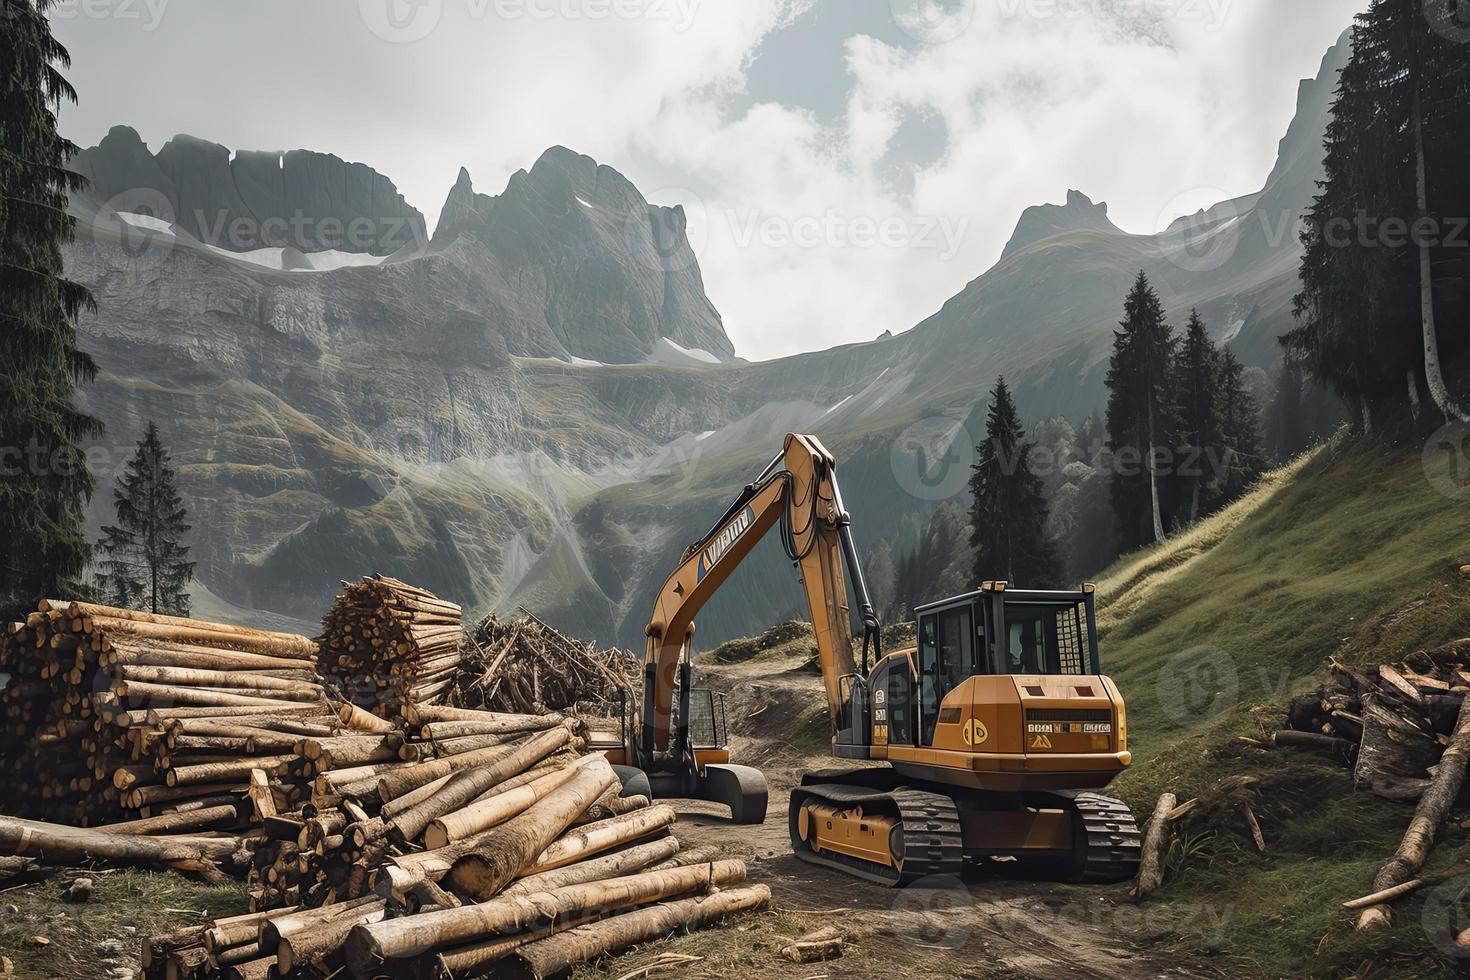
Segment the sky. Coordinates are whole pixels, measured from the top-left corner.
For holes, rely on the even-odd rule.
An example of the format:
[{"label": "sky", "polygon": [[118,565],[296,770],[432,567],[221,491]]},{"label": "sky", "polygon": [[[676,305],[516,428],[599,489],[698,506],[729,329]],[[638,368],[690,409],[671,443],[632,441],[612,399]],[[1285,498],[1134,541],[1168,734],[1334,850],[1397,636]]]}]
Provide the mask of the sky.
[{"label": "sky", "polygon": [[51,12],[57,36],[70,49],[80,102],[62,113],[62,132],[82,145],[94,145],[115,124],[131,125],[155,152],[174,134],[187,133],[238,149],[314,149],[368,164],[389,177],[432,226],[461,166],[482,193],[494,194],[551,145],[563,144],[622,171],[653,203],[684,206],[707,289],[740,355],[756,361],[908,330],[995,263],[1026,206],[1062,202],[1073,187],[1109,205],[1112,220],[1128,232],[1157,232],[1179,215],[1260,189],[1295,110],[1298,80],[1315,75],[1324,54],[1368,0],[247,0],[57,0]]}]

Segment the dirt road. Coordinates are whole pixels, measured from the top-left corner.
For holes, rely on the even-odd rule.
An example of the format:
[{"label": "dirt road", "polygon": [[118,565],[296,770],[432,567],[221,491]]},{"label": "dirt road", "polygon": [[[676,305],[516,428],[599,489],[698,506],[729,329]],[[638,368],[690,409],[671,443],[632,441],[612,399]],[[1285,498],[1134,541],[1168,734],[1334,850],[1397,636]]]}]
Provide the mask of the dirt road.
[{"label": "dirt road", "polygon": [[[736,760],[761,766],[772,783],[770,807],[764,824],[744,827],[729,824],[714,805],[681,801],[678,834],[688,847],[711,843],[748,860],[752,880],[771,886],[775,909],[738,930],[716,930],[653,948],[618,961],[618,976],[670,952],[701,957],[680,967],[680,976],[777,976],[790,978],[895,976],[1068,978],[1219,977],[1221,972],[1170,951],[1171,939],[1188,929],[1225,929],[1226,923],[1210,922],[1207,909],[1196,915],[1137,906],[1127,897],[1127,886],[1085,887],[1015,880],[977,870],[963,880],[939,879],[902,890],[888,889],[799,861],[790,852],[787,827],[787,798],[803,770],[834,765],[829,758],[800,749],[811,738],[800,730],[822,698],[819,679],[796,660],[705,666],[703,682],[728,694]],[[776,955],[784,941],[827,925],[842,929],[849,945],[840,960],[796,967]]]}]

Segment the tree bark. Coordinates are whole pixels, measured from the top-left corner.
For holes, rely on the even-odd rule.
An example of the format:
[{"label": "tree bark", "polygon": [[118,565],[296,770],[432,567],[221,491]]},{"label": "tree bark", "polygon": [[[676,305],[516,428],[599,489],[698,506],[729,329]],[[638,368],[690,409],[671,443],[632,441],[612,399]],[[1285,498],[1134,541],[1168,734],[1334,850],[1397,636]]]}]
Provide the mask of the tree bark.
[{"label": "tree bark", "polygon": [[[575,776],[578,767],[569,767],[551,772],[527,784],[480,800],[485,791],[474,791],[488,782],[487,789],[503,781],[491,770],[503,767],[488,767],[465,775],[466,779],[453,781],[442,793],[426,801],[391,824],[404,839],[414,839],[418,834],[409,833],[418,827],[420,819],[436,810],[440,811],[433,820],[422,828],[425,848],[435,849],[479,834],[518,815]],[[452,805],[444,810],[446,796]],[[462,799],[470,800],[462,805],[457,802]],[[552,736],[561,729],[546,733]]]},{"label": "tree bark", "polygon": [[1144,899],[1163,883],[1164,874],[1163,861],[1164,846],[1168,836],[1169,815],[1175,810],[1178,802],[1175,793],[1163,793],[1157,801],[1155,810],[1145,829],[1139,868],[1135,885],[1132,891],[1133,897],[1140,901]]},{"label": "tree bark", "polygon": [[499,974],[517,980],[543,980],[560,975],[577,964],[620,952],[637,944],[664,937],[679,931],[690,931],[705,927],[731,914],[764,908],[770,904],[770,890],[765,884],[724,890],[701,898],[691,898],[659,905],[591,923],[522,947],[508,955]]},{"label": "tree bark", "polygon": [[355,977],[370,978],[386,963],[487,938],[506,931],[532,928],[591,910],[612,911],[742,882],[747,872],[743,861],[723,861],[713,865],[641,874],[573,886],[528,896],[497,898],[484,903],[394,919],[353,929],[347,943],[347,962]]},{"label": "tree bark", "polygon": [[583,826],[556,840],[543,851],[532,865],[525,870],[526,875],[542,873],[572,864],[620,845],[635,841],[671,826],[676,821],[676,813],[668,804],[660,804]]},{"label": "tree bark", "polygon": [[[1373,883],[1374,892],[1389,889],[1413,879],[1422,868],[1440,827],[1458,795],[1463,783],[1470,751],[1470,697],[1462,705],[1455,732],[1440,761],[1432,781],[1419,802],[1416,812],[1396,853],[1380,870]],[[1380,904],[1364,908],[1355,927],[1360,931],[1390,926],[1392,921],[1391,909],[1387,905]]]},{"label": "tree bark", "polygon": [[662,868],[663,862],[670,862],[680,851],[680,842],[671,835],[651,842],[633,846],[602,857],[591,859],[522,878],[509,886],[502,892],[501,896],[518,896],[611,878],[624,876],[647,870],[666,870],[673,867],[683,867],[709,862],[697,860],[683,864],[671,864]]},{"label": "tree bark", "polygon": [[200,870],[213,860],[227,858],[239,848],[237,838],[155,838],[107,834],[95,831],[0,816],[0,854],[35,857],[47,864],[77,864],[96,859],[127,865],[150,867],[174,867],[186,870]]},{"label": "tree bark", "polygon": [[566,718],[560,714],[530,715],[496,712],[429,705],[406,705],[403,712],[406,719],[412,724],[422,726],[430,723],[455,721],[480,723],[484,728],[478,734],[501,734],[540,730],[562,724]]}]

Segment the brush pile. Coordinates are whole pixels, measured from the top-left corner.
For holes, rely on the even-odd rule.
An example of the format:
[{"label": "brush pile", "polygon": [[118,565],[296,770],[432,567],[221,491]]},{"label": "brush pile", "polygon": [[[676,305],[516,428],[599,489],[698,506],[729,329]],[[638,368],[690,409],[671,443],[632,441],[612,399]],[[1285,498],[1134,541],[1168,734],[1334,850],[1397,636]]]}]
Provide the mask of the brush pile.
[{"label": "brush pile", "polygon": [[[1388,799],[1415,802],[1415,813],[1397,850],[1381,867],[1368,894],[1342,904],[1358,913],[1356,929],[1364,931],[1386,928],[1392,924],[1391,903],[1436,879],[1421,873],[1438,833],[1464,790],[1470,747],[1470,643],[1469,637],[1408,658],[1403,662],[1360,670],[1334,664],[1334,681],[1314,694],[1293,700],[1290,716],[1291,730],[1275,733],[1275,744],[1325,752],[1353,767],[1355,782]],[[1470,952],[1470,931],[1457,938],[1458,949]]]},{"label": "brush pile", "polygon": [[1357,669],[1334,663],[1333,680],[1314,693],[1292,699],[1287,728],[1274,736],[1275,745],[1321,752],[1352,768],[1357,785],[1387,799],[1412,802],[1419,799],[1452,736],[1465,695],[1470,692],[1470,638],[1410,656],[1404,662]]},{"label": "brush pile", "polygon": [[385,717],[396,717],[402,706],[408,703],[433,703],[441,699],[451,687],[460,667],[463,638],[461,606],[445,601],[427,591],[383,575],[375,575],[355,583],[343,583],[343,590],[322,623],[320,669],[343,699]]},{"label": "brush pile", "polygon": [[509,714],[413,704],[404,709],[407,742],[424,748],[418,760],[385,761],[322,774],[311,805],[266,823],[267,838],[255,849],[254,912],[145,943],[144,977],[322,977],[346,971],[353,977],[471,977],[487,973],[540,978],[640,942],[711,923],[729,913],[766,905],[770,892],[763,886],[741,887],[747,870],[741,861],[720,861],[708,850],[683,851],[669,831],[676,817],[671,807],[620,796],[620,780],[602,755],[585,753],[576,723],[560,715]]},{"label": "brush pile", "polygon": [[591,717],[619,717],[623,709],[623,691],[636,689],[640,668],[637,656],[621,649],[602,650],[568,636],[529,614],[522,618],[507,621],[493,615],[481,622],[474,632],[450,703],[464,707],[520,713],[541,713],[553,706]]},{"label": "brush pile", "polygon": [[12,681],[0,694],[0,756],[7,760],[6,811],[82,826],[121,819],[127,810],[153,817],[189,805],[224,804],[223,797],[245,786],[250,768],[282,769],[286,759],[268,757],[277,750],[234,728],[248,722],[250,730],[296,730],[330,716],[315,670],[316,645],[306,637],[119,609],[87,603],[43,600],[23,623],[10,623],[0,644],[0,671],[12,673]]}]

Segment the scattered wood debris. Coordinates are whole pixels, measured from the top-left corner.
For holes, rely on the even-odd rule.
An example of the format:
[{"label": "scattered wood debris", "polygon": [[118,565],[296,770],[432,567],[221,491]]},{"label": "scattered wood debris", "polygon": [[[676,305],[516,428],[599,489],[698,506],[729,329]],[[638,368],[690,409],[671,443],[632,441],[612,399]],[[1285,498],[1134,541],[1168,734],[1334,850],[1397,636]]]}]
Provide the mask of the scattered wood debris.
[{"label": "scattered wood debris", "polygon": [[569,637],[528,613],[522,618],[507,621],[493,615],[480,623],[474,634],[451,702],[464,707],[534,714],[555,708],[598,717],[618,717],[622,709],[623,691],[636,690],[641,665],[637,655],[617,649],[603,650]]},{"label": "scattered wood debris", "polygon": [[797,964],[827,961],[841,957],[845,946],[844,938],[839,930],[834,927],[827,927],[803,936],[782,947],[780,953],[783,958]]}]

